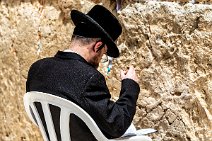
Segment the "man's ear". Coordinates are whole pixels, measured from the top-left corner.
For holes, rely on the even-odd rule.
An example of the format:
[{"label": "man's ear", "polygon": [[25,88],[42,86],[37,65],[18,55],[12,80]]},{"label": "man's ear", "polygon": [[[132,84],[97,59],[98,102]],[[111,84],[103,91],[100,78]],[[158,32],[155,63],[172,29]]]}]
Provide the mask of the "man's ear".
[{"label": "man's ear", "polygon": [[103,43],[102,41],[97,41],[99,42],[96,42],[93,48],[94,52],[96,52],[96,54],[99,50],[99,49]]}]

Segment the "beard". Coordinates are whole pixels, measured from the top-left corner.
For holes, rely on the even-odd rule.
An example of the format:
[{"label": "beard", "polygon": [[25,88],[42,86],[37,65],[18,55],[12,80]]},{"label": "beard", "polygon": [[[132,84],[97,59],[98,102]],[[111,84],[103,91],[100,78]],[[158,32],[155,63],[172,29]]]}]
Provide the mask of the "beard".
[{"label": "beard", "polygon": [[101,58],[97,55],[98,56],[95,56],[88,61],[88,63],[90,63],[93,67],[97,69],[99,66],[100,59],[98,58]]}]

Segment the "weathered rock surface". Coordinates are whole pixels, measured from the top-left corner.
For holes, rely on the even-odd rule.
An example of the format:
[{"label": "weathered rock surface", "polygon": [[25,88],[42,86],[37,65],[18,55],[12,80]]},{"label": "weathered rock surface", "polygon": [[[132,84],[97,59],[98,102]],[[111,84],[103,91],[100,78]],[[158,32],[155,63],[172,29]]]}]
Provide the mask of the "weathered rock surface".
[{"label": "weathered rock surface", "polygon": [[123,45],[122,51],[123,56],[118,59],[116,65],[123,68],[130,63],[137,67],[137,70],[140,76],[141,87],[143,88],[143,93],[141,92],[138,103],[137,115],[134,122],[140,127],[154,127],[160,131],[155,137],[158,140],[212,140],[212,114],[211,116],[212,109],[211,104],[212,93],[211,89],[212,79],[212,39],[211,41],[212,33],[212,6],[202,5],[195,5],[189,4],[182,6],[175,3],[162,3],[150,2],[143,5],[137,3],[127,7],[121,11],[119,16],[125,28],[124,33],[119,41],[120,45],[120,50]]},{"label": "weathered rock surface", "polygon": [[[152,135],[153,140],[172,141],[208,141],[212,140],[212,47],[212,5],[190,4],[180,5],[176,3],[162,2],[132,3],[126,2],[123,9],[116,14],[119,18],[123,26],[123,33],[117,42],[122,55],[119,59],[114,60],[114,65],[109,75],[105,73],[105,63],[101,65],[100,71],[105,74],[112,95],[114,99],[119,96],[120,84],[120,80],[119,73],[120,69],[127,69],[128,66],[134,65],[139,76],[140,81],[141,91],[137,105],[137,112],[133,122],[135,123],[138,128],[144,128],[151,127],[157,129],[158,133]],[[71,9],[76,9],[86,12],[96,3],[101,2],[98,0],[59,0],[46,1],[26,0],[22,3],[21,0],[1,0],[0,3],[0,112],[0,141],[38,141],[42,140],[39,132],[35,126],[30,122],[25,113],[22,99],[25,92],[25,83],[28,69],[33,62],[41,58],[54,55],[57,50],[62,50],[68,47],[73,29],[73,25],[69,19],[69,13]],[[106,1],[102,3],[114,12],[114,2]]]}]

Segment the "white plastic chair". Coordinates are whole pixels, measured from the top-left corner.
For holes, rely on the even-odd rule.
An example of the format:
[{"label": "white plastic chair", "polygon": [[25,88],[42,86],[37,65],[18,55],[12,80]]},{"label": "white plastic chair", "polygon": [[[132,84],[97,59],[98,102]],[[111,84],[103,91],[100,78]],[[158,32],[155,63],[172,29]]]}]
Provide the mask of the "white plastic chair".
[{"label": "white plastic chair", "polygon": [[[140,136],[124,137],[113,139],[107,139],[103,134],[94,121],[87,112],[86,112],[80,107],[74,103],[63,98],[49,94],[40,92],[38,92],[32,91],[34,92],[29,92],[24,95],[24,103],[25,109],[29,117],[33,123],[37,125],[38,123],[38,126],[44,139],[44,141],[49,141],[40,117],[36,107],[35,106],[35,102],[37,102],[41,103],[46,123],[47,128],[49,135],[50,141],[57,141],[56,131],[55,130],[51,114],[49,107],[49,104],[54,105],[60,108],[61,109],[60,120],[60,126],[61,140],[64,141],[71,141],[70,136],[70,131],[69,124],[66,124],[69,122],[70,114],[72,113],[79,117],[88,127],[98,141],[151,141],[151,138],[146,136]],[[31,108],[36,120],[36,122],[34,119],[32,114],[30,110],[30,108]],[[67,123],[65,122],[63,121],[67,121]]]}]

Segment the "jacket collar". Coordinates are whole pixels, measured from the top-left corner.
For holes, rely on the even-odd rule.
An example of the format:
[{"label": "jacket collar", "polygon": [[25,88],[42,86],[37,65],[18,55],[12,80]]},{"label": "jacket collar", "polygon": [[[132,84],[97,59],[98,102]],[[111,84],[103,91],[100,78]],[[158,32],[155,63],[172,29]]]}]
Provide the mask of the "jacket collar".
[{"label": "jacket collar", "polygon": [[88,64],[90,65],[92,64],[90,64],[81,56],[76,53],[72,52],[68,52],[58,51],[56,55],[55,56],[56,58],[67,59],[71,59],[80,61]]}]

